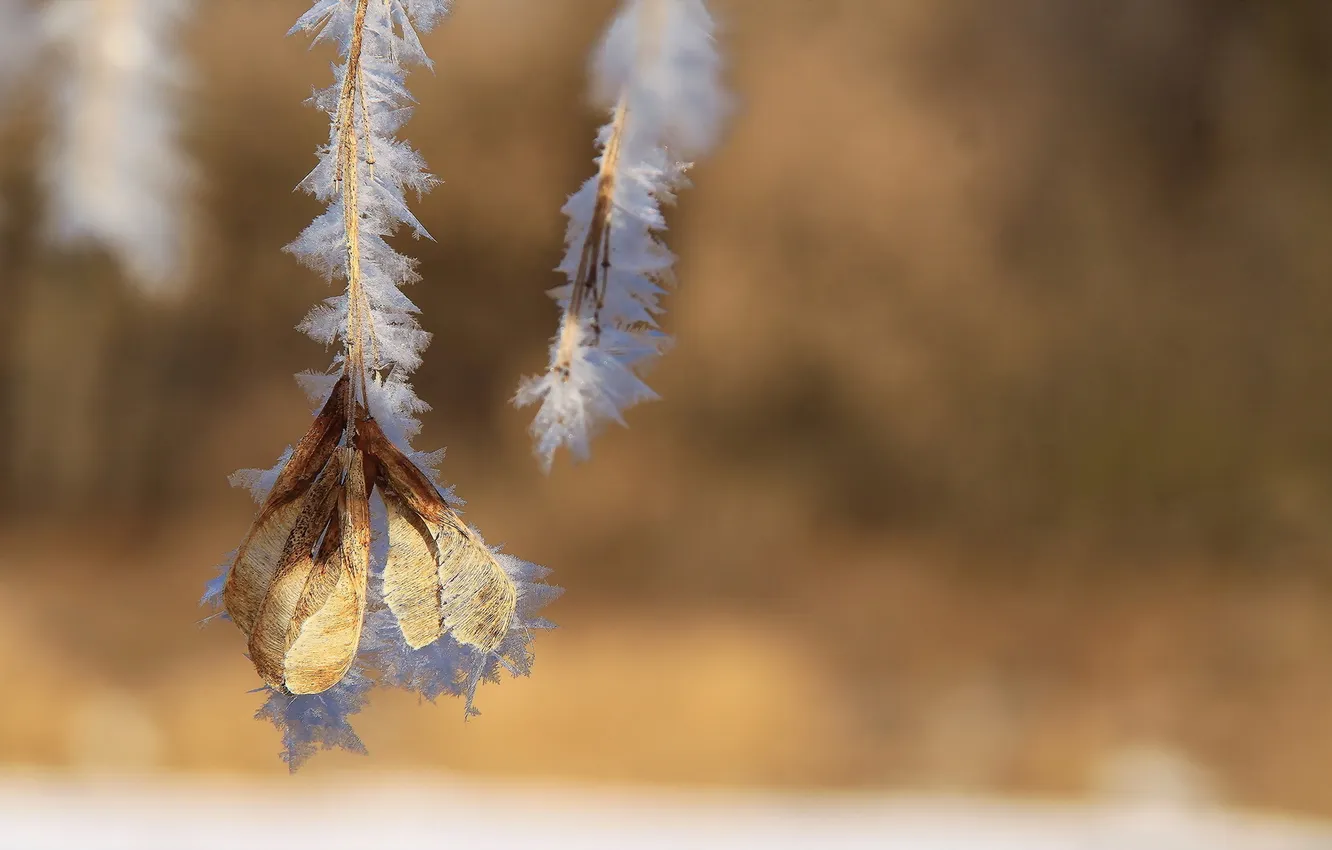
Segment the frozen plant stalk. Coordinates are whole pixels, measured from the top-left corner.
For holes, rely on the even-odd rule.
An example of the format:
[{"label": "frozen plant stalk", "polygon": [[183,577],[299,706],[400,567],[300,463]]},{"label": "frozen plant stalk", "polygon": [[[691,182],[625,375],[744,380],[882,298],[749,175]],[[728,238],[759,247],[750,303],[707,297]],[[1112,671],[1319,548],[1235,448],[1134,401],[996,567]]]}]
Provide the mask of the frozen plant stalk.
[{"label": "frozen plant stalk", "polygon": [[54,136],[44,169],[50,196],[50,230],[56,242],[63,245],[91,242],[104,246],[119,260],[130,278],[149,294],[161,295],[179,286],[183,276],[182,208],[192,169],[179,148],[179,88],[185,73],[179,50],[181,26],[192,11],[194,0],[52,0],[45,11],[46,36],[60,61],[61,76]]},{"label": "frozen plant stalk", "polygon": [[587,458],[590,438],[601,420],[623,422],[622,411],[633,404],[657,397],[639,376],[669,342],[659,329],[659,297],[670,280],[674,257],[656,237],[666,227],[661,210],[686,183],[687,160],[712,148],[727,104],[718,81],[720,63],[713,40],[714,23],[702,0],[626,0],[597,49],[593,71],[596,97],[612,115],[598,135],[598,171],[567,201],[567,252],[560,269],[570,281],[551,293],[562,309],[559,331],[551,344],[548,371],[522,381],[514,401],[519,406],[540,405],[532,427],[536,454],[548,472],[557,448],[565,445],[577,458]]},{"label": "frozen plant stalk", "polygon": [[414,261],[395,252],[384,240],[401,225],[427,236],[404,202],[406,189],[424,191],[434,182],[416,152],[393,135],[410,114],[405,63],[429,63],[417,36],[447,12],[444,0],[319,0],[294,26],[337,45],[340,55],[333,84],[312,99],[330,118],[330,138],[302,187],[329,205],[289,248],[301,261],[345,283],[345,291],[312,311],[302,326],[314,339],[341,346],[329,373],[304,376],[307,388],[322,404],[308,433],[273,469],[238,474],[262,502],[258,514],[221,582],[215,582],[205,600],[220,595],[226,612],[247,637],[250,658],[272,696],[262,712],[284,730],[287,759],[294,768],[317,747],[363,748],[347,722],[375,681],[414,689],[432,699],[442,693],[467,695],[469,711],[476,683],[505,667],[518,674],[528,672],[530,629],[549,625],[531,615],[555,590],[538,582],[544,570],[490,548],[458,514],[458,502],[426,472],[438,458],[413,452],[408,441],[420,427],[414,415],[426,408],[407,381],[429,339],[413,317],[417,310],[399,286],[417,280]]}]

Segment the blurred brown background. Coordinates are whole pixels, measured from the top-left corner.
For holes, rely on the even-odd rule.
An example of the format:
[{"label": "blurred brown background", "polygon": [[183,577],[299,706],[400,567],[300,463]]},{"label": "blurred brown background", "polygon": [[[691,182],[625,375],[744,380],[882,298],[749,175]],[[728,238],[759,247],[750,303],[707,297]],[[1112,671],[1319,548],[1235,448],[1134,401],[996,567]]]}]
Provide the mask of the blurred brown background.
[{"label": "blurred brown background", "polygon": [[[444,471],[489,539],[550,567],[568,593],[549,610],[562,629],[538,639],[535,676],[482,690],[480,718],[464,725],[459,703],[425,706],[382,692],[359,722],[372,765],[608,781],[1088,794],[1120,753],[1150,749],[1188,760],[1228,802],[1332,815],[1332,99],[1332,6],[1324,0],[714,0],[738,105],[724,148],[697,168],[667,237],[681,263],[666,325],[679,342],[650,382],[665,396],[599,439],[591,464],[538,473],[525,431],[530,415],[507,404],[519,376],[541,369],[556,313],[544,294],[562,250],[561,202],[589,172],[597,114],[583,101],[585,56],[611,11],[611,0],[459,0],[454,17],[426,40],[438,71],[412,77],[421,106],[406,132],[446,183],[415,207],[439,242],[410,243],[426,279],[411,292],[435,338],[417,388],[432,405],[420,447],[450,446]],[[204,2],[189,35],[196,76],[187,140],[201,167],[189,297],[165,306],[134,295],[105,257],[57,255],[42,246],[35,154],[47,116],[31,97],[0,136],[0,191],[10,211],[0,238],[0,763],[70,768],[282,771],[275,730],[252,719],[257,681],[230,624],[196,628],[201,587],[246,529],[253,505],[224,481],[234,468],[267,465],[307,427],[308,409],[290,374],[326,364],[329,354],[291,329],[328,287],[279,250],[319,208],[292,188],[311,166],[324,124],[301,100],[328,79],[329,52],[283,36],[303,0]],[[355,756],[319,755],[306,771],[367,769]]]}]

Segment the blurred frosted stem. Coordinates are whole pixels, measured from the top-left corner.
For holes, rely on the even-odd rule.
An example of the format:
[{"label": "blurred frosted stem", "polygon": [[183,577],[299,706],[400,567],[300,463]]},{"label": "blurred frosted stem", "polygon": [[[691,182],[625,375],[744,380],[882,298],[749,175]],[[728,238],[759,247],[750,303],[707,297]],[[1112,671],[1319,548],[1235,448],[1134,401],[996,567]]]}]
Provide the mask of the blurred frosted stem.
[{"label": "blurred frosted stem", "polygon": [[720,64],[713,41],[713,21],[701,0],[627,0],[605,35],[595,57],[594,88],[598,99],[612,114],[598,136],[598,172],[567,202],[567,252],[560,268],[570,283],[551,292],[561,306],[560,328],[551,346],[547,372],[523,381],[514,400],[519,406],[540,405],[532,427],[536,454],[547,471],[561,445],[579,459],[588,457],[590,439],[603,421],[623,423],[622,411],[638,402],[657,398],[639,376],[662,352],[670,340],[659,330],[660,296],[672,281],[673,256],[657,237],[667,227],[660,208],[673,202],[676,191],[686,185],[687,158],[712,148],[726,104],[718,79]]},{"label": "blurred frosted stem", "polygon": [[30,67],[39,45],[38,19],[27,0],[0,0],[0,117],[3,117],[8,99],[20,78]]},{"label": "blurred frosted stem", "polygon": [[181,29],[193,9],[193,0],[52,0],[46,11],[45,26],[59,81],[54,131],[43,168],[49,192],[49,227],[52,238],[62,247],[88,243],[102,246],[117,258],[129,278],[147,294],[162,295],[181,289],[184,279],[184,239],[187,231],[186,196],[192,171],[180,147],[181,86],[186,74],[179,48]]}]

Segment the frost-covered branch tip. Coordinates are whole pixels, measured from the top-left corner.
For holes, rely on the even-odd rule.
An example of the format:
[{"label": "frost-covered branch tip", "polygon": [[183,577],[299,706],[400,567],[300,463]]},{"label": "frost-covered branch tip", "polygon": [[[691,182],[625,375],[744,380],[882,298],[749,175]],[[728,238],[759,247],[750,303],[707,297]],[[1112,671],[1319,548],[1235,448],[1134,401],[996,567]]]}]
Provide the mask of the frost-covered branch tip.
[{"label": "frost-covered branch tip", "polygon": [[594,55],[594,93],[612,115],[598,135],[598,172],[571,196],[563,211],[568,218],[567,253],[559,269],[570,281],[551,292],[562,310],[560,328],[551,345],[547,372],[523,381],[514,400],[518,406],[540,405],[532,427],[537,456],[548,471],[557,448],[565,445],[577,458],[587,458],[590,438],[604,419],[623,423],[622,412],[631,405],[657,397],[640,376],[669,343],[657,321],[663,310],[658,300],[672,280],[673,256],[657,237],[666,228],[661,208],[673,202],[692,159],[713,147],[727,104],[719,83],[720,63],[713,37],[714,23],[702,0],[626,0]]},{"label": "frost-covered branch tip", "polygon": [[115,255],[132,281],[148,294],[161,295],[180,288],[184,279],[185,198],[192,179],[192,166],[180,149],[181,87],[187,74],[180,49],[182,26],[194,9],[194,0],[51,0],[44,13],[45,40],[57,58],[59,87],[54,134],[43,169],[50,196],[50,233],[57,244],[97,243]]},{"label": "frost-covered branch tip", "polygon": [[302,326],[313,338],[340,347],[329,373],[303,376],[310,394],[322,402],[310,431],[269,470],[240,472],[233,480],[250,487],[262,507],[220,582],[214,582],[204,600],[220,598],[227,614],[247,636],[250,657],[271,695],[261,714],[282,727],[287,759],[293,767],[321,746],[364,749],[348,722],[375,682],[416,690],[431,700],[444,693],[466,696],[469,713],[476,685],[502,669],[527,673],[531,630],[550,626],[533,612],[557,591],[539,582],[545,570],[491,548],[459,515],[457,498],[438,484],[431,468],[440,456],[413,452],[409,440],[420,428],[414,414],[426,409],[408,382],[429,339],[414,318],[417,309],[399,287],[417,279],[414,261],[394,251],[385,241],[401,224],[427,235],[405,204],[406,190],[426,191],[434,182],[417,153],[394,135],[410,115],[411,98],[405,86],[407,63],[428,63],[416,31],[433,25],[447,11],[443,0],[319,0],[293,27],[335,44],[340,54],[333,84],[312,99],[330,118],[330,138],[302,187],[329,205],[288,249],[305,263],[344,283],[344,291],[310,312]]}]

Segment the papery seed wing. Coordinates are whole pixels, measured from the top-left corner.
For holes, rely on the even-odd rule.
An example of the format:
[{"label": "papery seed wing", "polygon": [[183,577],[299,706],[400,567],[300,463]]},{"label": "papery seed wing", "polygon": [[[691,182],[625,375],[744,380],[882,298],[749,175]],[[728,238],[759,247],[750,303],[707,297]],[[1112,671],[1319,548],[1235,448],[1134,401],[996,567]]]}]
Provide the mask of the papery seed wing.
[{"label": "papery seed wing", "polygon": [[349,570],[364,576],[368,575],[371,537],[371,528],[369,498],[370,487],[365,474],[366,464],[363,452],[357,449],[348,451],[351,456],[345,483],[345,498],[340,504],[340,517],[343,529],[342,548]]},{"label": "papery seed wing", "polygon": [[293,623],[296,630],[286,655],[284,664],[285,686],[293,694],[319,693],[333,686],[346,675],[356,656],[364,619],[369,565],[370,527],[368,493],[361,453],[357,450],[349,465],[344,490],[339,500],[339,509],[325,542],[337,531],[337,546],[324,545],[294,611]]},{"label": "papery seed wing", "polygon": [[389,489],[384,487],[382,494],[387,511],[389,550],[383,574],[383,595],[386,603],[396,618],[407,644],[415,650],[436,641],[442,633],[442,620],[438,550],[433,533],[426,523]]},{"label": "papery seed wing", "polygon": [[301,502],[297,500],[278,505],[255,521],[240,548],[226,579],[223,595],[225,611],[247,637],[251,634],[261,606],[270,586],[280,555],[301,510]]},{"label": "papery seed wing", "polygon": [[336,590],[344,572],[342,544],[341,499],[339,499],[339,510],[333,513],[326,531],[313,560],[313,566],[294,608],[292,615],[293,626],[289,636],[294,639],[299,626],[324,606]]},{"label": "papery seed wing", "polygon": [[279,558],[266,594],[255,619],[249,642],[251,660],[260,676],[273,688],[284,687],[284,659],[296,631],[295,612],[315,565],[315,559],[312,549],[334,516],[340,490],[341,464],[335,462],[327,465],[305,497],[288,539]]},{"label": "papery seed wing", "polygon": [[[390,526],[390,561],[395,561],[393,585],[386,566],[385,585],[386,602],[393,593],[397,602],[389,602],[408,642],[426,640],[430,633],[432,612],[426,607],[432,595],[423,591],[426,579],[423,570],[429,556],[437,555],[439,616],[442,627],[461,643],[493,651],[503,640],[512,621],[517,599],[517,588],[490,551],[446,502],[426,475],[390,442],[372,419],[358,424],[358,439],[379,464],[385,481],[384,493],[386,505],[398,498],[398,545],[405,548],[395,557],[393,526]],[[427,530],[431,541],[421,539]]]},{"label": "papery seed wing", "polygon": [[328,400],[310,428],[295,447],[260,509],[228,573],[224,589],[224,604],[228,615],[247,636],[251,633],[286,543],[301,512],[303,497],[327,465],[346,422],[345,397],[346,375],[335,386]]},{"label": "papery seed wing", "polygon": [[440,526],[437,538],[440,554],[442,618],[445,628],[460,643],[477,647],[488,652],[497,649],[507,634],[516,608],[517,586],[500,565],[491,551],[451,510],[449,519]]}]

